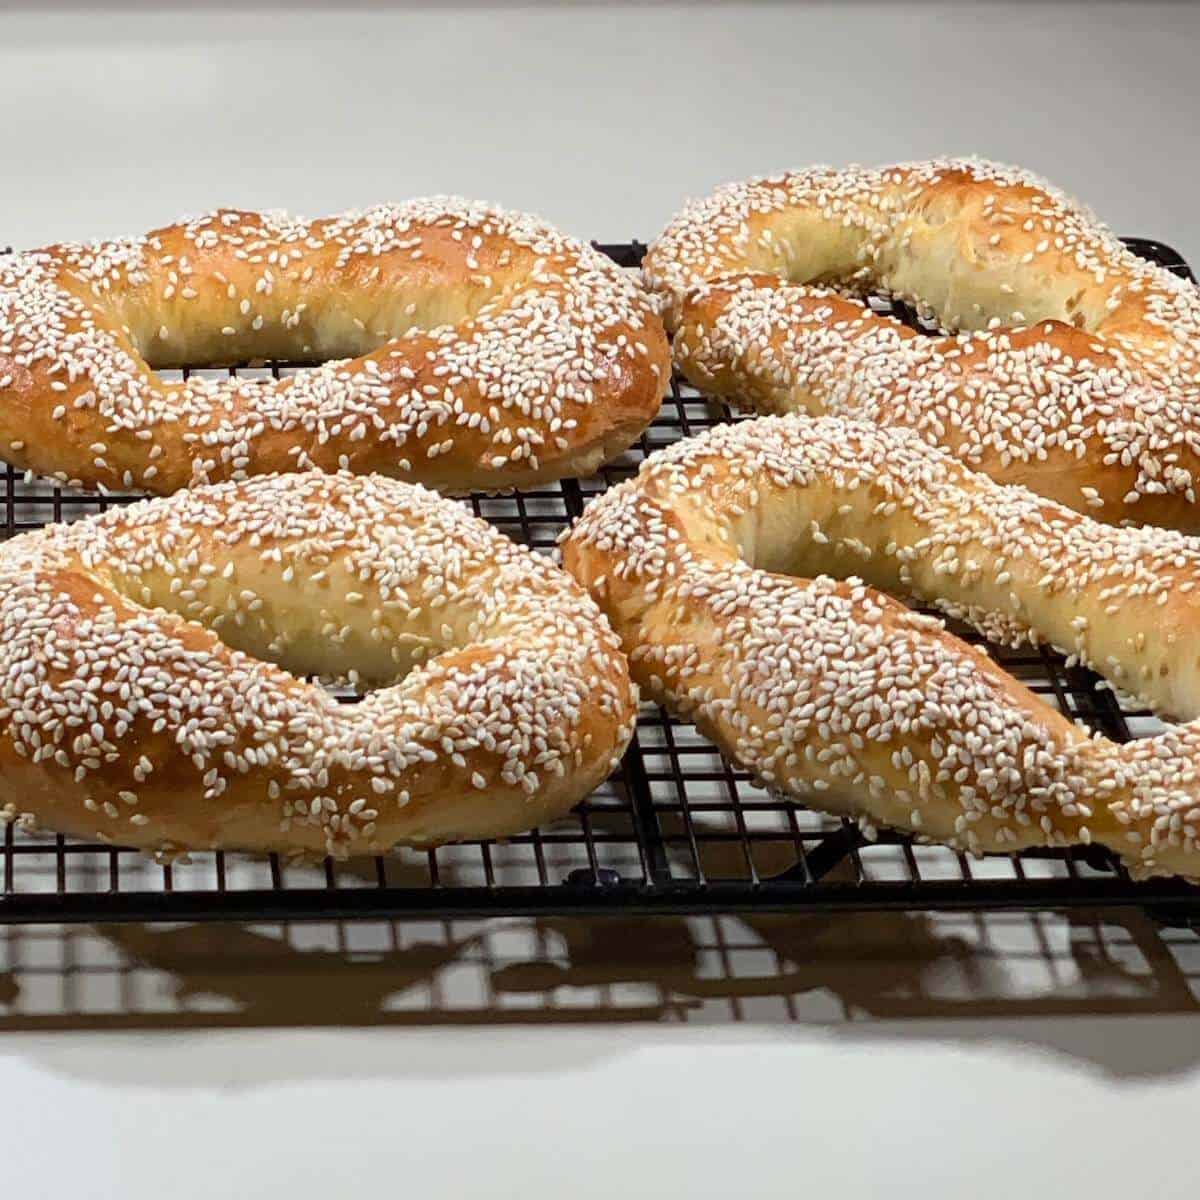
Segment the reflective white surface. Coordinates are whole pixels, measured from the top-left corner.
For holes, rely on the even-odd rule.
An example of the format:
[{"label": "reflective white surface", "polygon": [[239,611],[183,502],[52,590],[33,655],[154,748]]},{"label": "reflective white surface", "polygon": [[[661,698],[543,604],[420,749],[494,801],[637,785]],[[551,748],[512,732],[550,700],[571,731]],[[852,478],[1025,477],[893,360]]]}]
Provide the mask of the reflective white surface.
[{"label": "reflective white surface", "polygon": [[404,1188],[428,1196],[772,1196],[815,1187],[849,1197],[1045,1194],[1181,1197],[1194,1191],[1182,1155],[1200,1096],[1196,1000],[1200,979],[1200,937],[1155,929],[1142,918],[861,916],[827,918],[456,923],[13,930],[0,940],[0,1083],[7,1101],[0,1131],[7,1185],[19,1196],[209,1197],[214,1194],[321,1198],[360,1189]]},{"label": "reflective white surface", "polygon": [[[384,1192],[442,1197],[572,1196],[600,1200],[617,1195],[713,1198],[799,1194],[1007,1197],[1019,1194],[1164,1197],[1190,1194],[1181,1147],[1189,1145],[1196,1090],[1180,1076],[1118,1081],[1072,1059],[963,1041],[934,1029],[920,1039],[884,1028],[862,1041],[820,1031],[631,1029],[573,1032],[489,1030],[383,1038],[358,1032],[238,1033],[170,1038],[36,1039],[2,1048],[6,1084],[21,1098],[10,1127],[21,1153],[6,1166],[6,1181],[16,1195],[41,1198],[76,1193],[111,1196],[169,1195],[178,1200],[217,1195],[315,1197]],[[1093,1039],[1137,1035],[1116,1020],[1082,1022]],[[1186,1035],[1182,1019],[1143,1034],[1160,1042]]]},{"label": "reflective white surface", "polygon": [[[426,1197],[892,1195],[1069,1195],[1171,1197],[1192,1193],[1186,1150],[1200,1101],[1199,938],[1157,931],[1143,919],[913,916],[778,921],[528,922],[280,927],[0,931],[0,1144],[5,1189],[16,1197],[322,1197],[410,1192]],[[1200,9],[1187,5],[512,5],[261,5],[0,4],[0,245],[133,232],[218,203],[287,207],[310,214],[448,190],[538,211],[578,234],[613,240],[652,236],[683,199],[726,179],[798,164],[976,152],[1029,165],[1085,198],[1119,231],[1162,238],[1199,260],[1196,51]]]},{"label": "reflective white surface", "polygon": [[977,153],[1031,167],[1083,198],[1121,233],[1165,237],[1200,259],[1195,203],[1200,173],[1195,147],[1197,7],[1189,4],[987,3],[601,3],[323,3],[301,0],[124,0],[15,0],[0,8],[0,112],[4,112],[0,237],[22,247],[70,237],[133,233],[218,204],[287,207],[310,216],[428,193],[455,192],[539,212],[580,236],[612,240],[652,237],[687,196],[704,194],[721,181],[816,162],[885,162],[932,155]]}]

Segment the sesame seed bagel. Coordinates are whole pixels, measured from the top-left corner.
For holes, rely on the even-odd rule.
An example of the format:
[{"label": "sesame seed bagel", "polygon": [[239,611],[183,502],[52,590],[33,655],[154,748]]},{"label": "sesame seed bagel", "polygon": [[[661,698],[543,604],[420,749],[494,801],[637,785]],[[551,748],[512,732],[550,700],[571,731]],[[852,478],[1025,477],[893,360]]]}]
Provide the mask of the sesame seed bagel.
[{"label": "sesame seed bagel", "polygon": [[[1105,525],[1016,486],[998,484],[904,428],[881,429],[869,422],[797,414],[727,425],[654,454],[637,476],[593,501],[564,545],[564,563],[600,603],[623,642],[635,680],[666,706],[694,721],[723,751],[771,787],[830,811],[909,831],[968,850],[1010,852],[1030,846],[1103,842],[1140,873],[1200,874],[1200,593],[1200,545],[1176,531]],[[1089,735],[931,617],[911,611],[880,587],[921,600],[1003,642],[1045,642],[1072,654],[1161,709],[1192,721],[1159,736],[1120,745]]]},{"label": "sesame seed bagel", "polygon": [[[1200,289],[1133,255],[1091,214],[1030,173],[973,160],[945,160],[873,169],[823,167],[727,186],[683,211],[650,248],[643,270],[649,285],[664,297],[677,366],[697,387],[759,413],[833,414],[909,426],[1000,482],[1018,483],[1105,522],[1134,521],[1190,530],[1200,529]],[[918,334],[859,300],[813,284],[902,297],[955,336]]]},{"label": "sesame seed bagel", "polygon": [[[449,491],[496,490],[589,473],[633,442],[657,412],[670,367],[662,324],[636,283],[604,256],[535,218],[450,198],[433,198],[310,222],[283,214],[222,210],[134,238],[86,244],[62,244],[0,260],[0,454],[16,466],[77,485],[104,489],[136,487],[163,495],[193,484],[314,468],[383,473]],[[283,379],[201,378],[165,382],[154,369],[263,360],[323,363],[314,370]]]},{"label": "sesame seed bagel", "polygon": [[[507,835],[560,815],[602,781],[618,761],[632,733],[637,698],[616,640],[590,599],[552,562],[519,546],[452,501],[402,481],[312,471],[204,487],[21,536],[0,547],[0,804],[7,818],[73,835],[164,852],[212,848],[346,855]],[[376,688],[352,705],[300,677],[319,674],[359,680]]]}]

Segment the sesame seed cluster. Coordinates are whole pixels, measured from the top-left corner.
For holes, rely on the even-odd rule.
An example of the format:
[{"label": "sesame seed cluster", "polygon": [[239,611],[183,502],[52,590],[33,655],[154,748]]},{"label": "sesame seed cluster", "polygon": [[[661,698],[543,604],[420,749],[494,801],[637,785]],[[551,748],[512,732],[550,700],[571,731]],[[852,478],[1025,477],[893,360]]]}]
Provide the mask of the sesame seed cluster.
[{"label": "sesame seed cluster", "polygon": [[[973,853],[1099,842],[1119,853],[1136,873],[1200,876],[1200,658],[1187,647],[1197,617],[1200,549],[1177,531],[1105,525],[1017,486],[996,483],[910,430],[851,419],[794,414],[727,425],[654,454],[637,475],[591,504],[564,545],[564,562],[606,612],[630,657],[634,678],[656,698],[695,723],[767,786],[830,811],[913,832]],[[1193,722],[1124,746],[1091,737],[930,616],[913,612],[879,587],[931,604],[994,638],[1051,643],[1159,707]]]},{"label": "sesame seed cluster", "polygon": [[[220,210],[132,239],[56,245],[0,261],[0,454],[15,465],[66,483],[103,490],[134,487],[165,494],[194,484],[311,468],[377,472],[453,491],[504,489],[591,471],[631,443],[659,409],[670,361],[661,322],[635,280],[598,253],[533,217],[442,196],[311,222],[281,214]],[[267,360],[321,363],[316,369],[285,379],[203,378],[167,382],[154,369]]]},{"label": "sesame seed cluster", "polygon": [[[171,855],[187,849],[229,848],[338,855],[510,834],[561,814],[607,777],[632,734],[637,698],[615,637],[590,599],[551,562],[520,547],[454,502],[400,480],[311,471],[208,486],[17,537],[0,549],[0,801],[5,819]],[[357,704],[343,704],[304,676],[338,674],[369,689]]]},{"label": "sesame seed cluster", "polygon": [[[1200,289],[1138,258],[1087,210],[1027,171],[957,158],[875,169],[823,167],[731,185],[686,208],[651,247],[644,268],[648,285],[663,297],[678,368],[697,386],[758,412],[809,411],[908,425],[995,479],[1022,484],[1099,520],[1143,522],[1194,531],[1200,527],[1195,485],[1200,476]],[[857,294],[879,293],[902,299],[952,335],[923,336],[832,287]]]}]

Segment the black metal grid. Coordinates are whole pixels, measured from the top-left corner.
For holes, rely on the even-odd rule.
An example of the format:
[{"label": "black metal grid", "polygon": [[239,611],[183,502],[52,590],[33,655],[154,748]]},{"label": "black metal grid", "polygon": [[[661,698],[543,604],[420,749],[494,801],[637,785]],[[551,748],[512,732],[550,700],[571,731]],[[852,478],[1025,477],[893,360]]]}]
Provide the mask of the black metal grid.
[{"label": "black metal grid", "polygon": [[[905,836],[883,833],[875,843],[864,840],[853,823],[824,816],[756,788],[687,723],[644,704],[634,743],[616,773],[566,820],[507,840],[311,866],[284,865],[279,859],[211,852],[161,867],[140,853],[49,835],[30,835],[6,826],[0,848],[0,921],[230,920],[429,916],[905,909],[976,910],[1140,906],[1166,921],[1188,924],[1200,919],[1200,890],[1169,879],[1137,883],[1099,846],[974,860],[943,847],[915,845]],[[661,412],[636,446],[594,480],[569,480],[507,497],[472,497],[471,509],[514,538],[544,553],[593,495],[633,472],[646,453],[734,418],[726,407],[705,399],[676,377]],[[1005,668],[1069,715],[1121,742],[1159,728],[1149,712],[1124,706],[1094,675],[1040,649],[1017,652],[989,647]],[[8,466],[3,473],[1,537],[59,520],[69,520],[138,498],[126,493],[95,497],[24,478]],[[1136,253],[1194,279],[1182,256],[1158,242],[1127,238]],[[638,242],[599,246],[622,266],[637,267],[646,247]],[[294,368],[276,364],[242,371],[280,375]]]}]

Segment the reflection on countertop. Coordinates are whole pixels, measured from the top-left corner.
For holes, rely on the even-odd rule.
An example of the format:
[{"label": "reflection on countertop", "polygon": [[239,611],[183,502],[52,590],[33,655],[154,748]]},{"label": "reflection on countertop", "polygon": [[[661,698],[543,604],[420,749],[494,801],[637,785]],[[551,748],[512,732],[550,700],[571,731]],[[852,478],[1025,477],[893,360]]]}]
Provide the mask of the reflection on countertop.
[{"label": "reflection on countertop", "polygon": [[[839,1037],[906,1036],[972,1040],[1006,1038],[1059,1051],[1120,1077],[1176,1074],[1200,1062],[1200,1039],[1109,1037],[1063,1017],[1196,1014],[1200,992],[1200,937],[1188,930],[1160,928],[1136,909],[1102,913],[847,913],[786,916],[526,918],[288,923],[0,927],[0,1031],[325,1027],[474,1027],[654,1023],[666,1026],[762,1025],[820,1027]],[[700,864],[710,878],[737,875],[736,844],[700,841]],[[338,870],[371,879],[372,864],[349,862]],[[791,865],[787,857],[758,866],[769,873]]]},{"label": "reflection on countertop", "polygon": [[1034,1019],[1078,1015],[1193,1014],[1200,994],[1200,939],[1188,931],[1160,930],[1139,914],[843,914],[833,917],[620,918],[181,926],[15,927],[0,930],[0,1030],[545,1025],[622,1022],[816,1024],[840,1036],[868,1038],[885,1025],[889,1036],[1016,1039],[1084,1059],[1115,1075],[1155,1076],[1189,1069],[1200,1059],[1200,1040],[1174,1039],[1159,1055],[1118,1038],[1072,1038],[1069,1023]]}]

